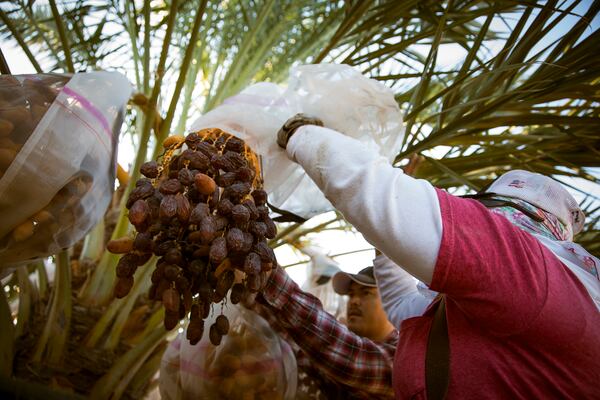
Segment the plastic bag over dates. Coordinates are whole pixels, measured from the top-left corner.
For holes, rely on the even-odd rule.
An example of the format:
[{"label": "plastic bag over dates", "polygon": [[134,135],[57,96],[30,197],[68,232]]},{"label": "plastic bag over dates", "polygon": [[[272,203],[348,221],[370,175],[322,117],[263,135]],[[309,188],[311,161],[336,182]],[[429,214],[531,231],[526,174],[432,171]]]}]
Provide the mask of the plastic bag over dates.
[{"label": "plastic bag over dates", "polygon": [[51,74],[0,76],[0,221],[0,265],[5,266],[56,253],[80,240],[103,215],[110,201],[116,170],[116,145],[126,103],[132,89],[123,74],[109,72],[92,72],[72,75],[55,75]]},{"label": "plastic bag over dates", "polygon": [[290,346],[274,332],[267,322],[257,314],[240,306],[228,306],[222,315],[210,317],[206,320],[208,326],[216,325],[217,319],[225,316],[229,323],[229,333],[223,337],[219,346],[212,345],[210,329],[205,329],[201,341],[196,345],[191,345],[185,338],[191,328],[191,322],[186,332],[178,335],[169,345],[162,358],[159,382],[162,399],[252,399],[256,400],[283,399],[294,399],[296,394],[297,380],[297,367],[295,357]]},{"label": "plastic bag over dates", "polygon": [[287,156],[276,144],[276,134],[287,119],[300,112],[320,118],[326,126],[359,140],[367,147],[375,149],[391,161],[399,150],[404,132],[401,113],[392,91],[379,82],[367,78],[354,69],[346,65],[326,64],[313,64],[291,68],[287,89],[272,83],[260,83],[250,86],[237,95],[227,99],[223,103],[194,122],[190,129],[194,131],[209,127],[219,127],[245,140],[262,158],[265,185],[270,204],[306,219],[334,208],[300,166],[290,161]]}]

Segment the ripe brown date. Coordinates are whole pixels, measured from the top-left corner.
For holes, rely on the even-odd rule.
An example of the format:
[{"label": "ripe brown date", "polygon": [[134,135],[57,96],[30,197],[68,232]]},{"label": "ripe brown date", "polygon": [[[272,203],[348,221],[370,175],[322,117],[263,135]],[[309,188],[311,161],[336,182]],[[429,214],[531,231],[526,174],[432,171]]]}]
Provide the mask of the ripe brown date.
[{"label": "ripe brown date", "polygon": [[221,342],[222,338],[222,336],[219,331],[217,326],[215,322],[210,328],[209,333],[209,338],[211,342],[214,346],[218,346]]},{"label": "ripe brown date", "polygon": [[229,321],[226,316],[222,315],[220,315],[216,318],[215,322],[216,328],[220,335],[226,335],[229,331],[230,326]]},{"label": "ripe brown date", "polygon": [[194,208],[191,213],[189,220],[190,224],[199,224],[203,218],[204,218],[210,214],[210,209],[208,205],[204,203],[198,203]]},{"label": "ripe brown date", "polygon": [[257,189],[252,192],[252,196],[254,199],[255,203],[257,206],[261,206],[265,204],[267,200],[267,192],[261,189]]},{"label": "ripe brown date", "polygon": [[236,173],[236,178],[240,181],[245,182],[249,182],[253,180],[255,176],[254,172],[251,168],[247,167],[243,167],[239,169],[238,169]]},{"label": "ripe brown date", "polygon": [[133,241],[132,245],[133,249],[143,252],[152,252],[154,244],[152,234],[147,232],[138,233]]},{"label": "ripe brown date", "polygon": [[187,167],[191,169],[196,169],[200,171],[205,171],[209,168],[210,164],[210,159],[205,155],[201,152],[187,149],[182,154],[179,160],[179,168],[183,168],[187,163]]},{"label": "ripe brown date", "polygon": [[137,268],[137,266],[130,261],[127,257],[122,257],[119,261],[116,268],[116,273],[117,277],[122,278],[132,277],[134,273]]},{"label": "ripe brown date", "polygon": [[169,219],[173,217],[177,214],[177,201],[174,195],[168,195],[163,198],[161,202],[159,211],[159,215],[161,219]]},{"label": "ripe brown date", "polygon": [[123,237],[116,239],[112,240],[107,243],[107,250],[114,254],[122,254],[130,252],[134,246],[134,242],[132,238],[128,237]]},{"label": "ripe brown date", "polygon": [[125,277],[119,277],[115,286],[115,292],[114,290],[115,297],[120,298],[122,298],[126,296],[130,291],[133,285],[134,281],[133,277],[132,276],[129,276]]},{"label": "ripe brown date", "polygon": [[206,142],[201,142],[196,146],[196,150],[201,152],[202,153],[210,159],[215,155],[218,154],[218,150],[213,146],[210,144]]},{"label": "ripe brown date", "polygon": [[230,198],[232,201],[237,202],[241,200],[245,196],[249,194],[251,190],[250,184],[246,182],[241,183],[235,183],[229,186],[224,190],[223,195],[226,198]]},{"label": "ripe brown date", "polygon": [[159,188],[160,192],[166,195],[170,195],[178,193],[182,191],[183,190],[183,186],[182,185],[178,179],[169,179],[167,180],[162,182]]},{"label": "ripe brown date", "polygon": [[245,238],[244,234],[240,229],[236,228],[231,228],[226,236],[227,245],[228,249],[232,251],[237,252],[241,251],[244,247]]},{"label": "ripe brown date", "polygon": [[275,224],[270,218],[266,218],[264,221],[267,229],[266,232],[265,236],[269,239],[274,239],[277,234],[277,229]]},{"label": "ripe brown date", "polygon": [[168,311],[165,315],[164,322],[164,326],[166,330],[171,330],[176,327],[180,320],[178,312],[173,313]]},{"label": "ripe brown date", "polygon": [[210,248],[209,258],[212,263],[216,265],[220,264],[227,256],[227,248],[226,239],[223,237],[219,237],[212,241]]},{"label": "ripe brown date", "polygon": [[214,238],[217,232],[216,226],[216,222],[214,216],[210,215],[202,219],[199,225],[198,230],[200,237],[200,242],[204,244],[209,244]]},{"label": "ripe brown date", "polygon": [[244,272],[247,274],[256,274],[260,273],[261,269],[261,260],[259,255],[253,252],[249,252],[251,253],[248,253],[245,259],[244,266]]},{"label": "ripe brown date", "polygon": [[135,187],[130,194],[126,204],[126,208],[130,208],[137,200],[144,199],[153,195],[155,190],[150,181],[146,180],[143,183]]},{"label": "ripe brown date", "polygon": [[189,186],[193,184],[194,183],[194,179],[195,173],[191,170],[186,168],[182,168],[182,169],[178,171],[178,175],[177,178],[182,185]]},{"label": "ripe brown date", "polygon": [[135,227],[142,225],[150,215],[150,209],[146,201],[142,200],[137,200],[132,206],[129,211],[129,220]]},{"label": "ripe brown date", "polygon": [[179,292],[173,288],[169,288],[163,292],[162,299],[163,304],[166,310],[175,312],[179,310],[180,300]]},{"label": "ripe brown date", "polygon": [[177,204],[177,218],[183,223],[187,222],[189,218],[191,213],[190,204],[189,200],[185,196],[180,193],[175,196]]},{"label": "ripe brown date", "polygon": [[245,292],[245,286],[241,283],[237,283],[232,286],[232,287],[230,295],[230,299],[233,305],[234,304],[238,304],[244,298]]},{"label": "ripe brown date", "polygon": [[159,172],[158,167],[158,165],[156,161],[150,161],[145,163],[141,166],[140,171],[143,175],[149,178],[155,178],[157,177]]},{"label": "ripe brown date", "polygon": [[203,335],[204,329],[204,321],[201,319],[197,319],[193,318],[195,319],[191,319],[186,332],[186,337],[189,341],[191,345],[197,344],[201,339]]},{"label": "ripe brown date", "polygon": [[225,146],[225,150],[228,151],[232,151],[238,153],[240,153],[244,151],[244,146],[245,144],[243,140],[236,137],[230,137],[228,141],[226,142]]},{"label": "ripe brown date", "polygon": [[259,242],[254,246],[253,251],[257,253],[260,257],[262,262],[274,263],[276,262],[275,255],[272,249],[264,242]]},{"label": "ripe brown date", "polygon": [[168,263],[171,264],[179,265],[183,262],[183,258],[182,254],[180,250],[176,248],[170,248],[164,256],[164,260]]},{"label": "ripe brown date", "polygon": [[216,184],[221,187],[227,187],[231,185],[236,181],[237,177],[237,173],[235,172],[225,172],[227,173],[220,174],[216,179]]},{"label": "ripe brown date", "polygon": [[185,142],[189,149],[196,150],[198,146],[202,141],[202,138],[195,133],[190,133],[190,134],[186,136]]},{"label": "ripe brown date", "polygon": [[205,174],[201,173],[197,173],[194,178],[195,182],[195,186],[198,191],[202,194],[206,195],[210,195],[214,192],[216,188],[216,184],[214,180],[209,176]]},{"label": "ripe brown date", "polygon": [[231,217],[235,223],[239,226],[242,226],[246,224],[250,219],[250,212],[247,207],[241,204],[240,204],[233,206],[231,210]]},{"label": "ripe brown date", "polygon": [[221,274],[218,279],[215,291],[219,296],[225,297],[227,293],[232,286],[235,278],[233,270],[227,270]]},{"label": "ripe brown date", "polygon": [[253,221],[249,226],[249,232],[250,232],[256,237],[260,239],[264,238],[266,236],[267,232],[267,228],[265,223],[261,222]]},{"label": "ripe brown date", "polygon": [[227,216],[231,213],[234,206],[232,202],[228,199],[223,199],[219,201],[217,208],[217,212],[221,215]]}]

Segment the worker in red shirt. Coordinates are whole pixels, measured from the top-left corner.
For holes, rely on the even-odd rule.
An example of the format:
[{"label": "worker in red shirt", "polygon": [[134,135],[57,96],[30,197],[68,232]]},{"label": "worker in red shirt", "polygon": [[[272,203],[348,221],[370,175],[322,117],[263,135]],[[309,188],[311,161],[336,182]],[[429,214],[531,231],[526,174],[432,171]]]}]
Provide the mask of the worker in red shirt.
[{"label": "worker in red shirt", "polygon": [[504,175],[488,189],[480,200],[459,198],[437,189],[426,181],[414,179],[356,140],[321,126],[320,121],[300,115],[287,122],[278,134],[278,142],[292,160],[300,164],[329,200],[367,240],[412,275],[440,294],[421,317],[405,319],[401,324],[393,374],[393,383],[397,398],[497,399],[502,398],[600,398],[600,330],[598,260],[573,243],[572,238],[583,226],[584,216],[572,196],[559,184],[550,178],[524,171],[512,171]]}]

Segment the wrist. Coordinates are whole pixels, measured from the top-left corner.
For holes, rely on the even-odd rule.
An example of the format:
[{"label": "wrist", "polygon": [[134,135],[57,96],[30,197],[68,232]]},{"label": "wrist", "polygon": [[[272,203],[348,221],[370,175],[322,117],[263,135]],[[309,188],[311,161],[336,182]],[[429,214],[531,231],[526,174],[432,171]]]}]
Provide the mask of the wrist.
[{"label": "wrist", "polygon": [[261,294],[264,301],[271,306],[277,309],[282,309],[294,292],[295,283],[293,281],[282,268],[278,266],[272,270],[263,289]]},{"label": "wrist", "polygon": [[297,114],[286,121],[282,127],[279,131],[277,135],[277,143],[281,148],[286,149],[288,143],[291,136],[295,133],[298,128],[302,126],[309,125],[324,126],[322,121],[317,118],[308,116],[304,114]]}]

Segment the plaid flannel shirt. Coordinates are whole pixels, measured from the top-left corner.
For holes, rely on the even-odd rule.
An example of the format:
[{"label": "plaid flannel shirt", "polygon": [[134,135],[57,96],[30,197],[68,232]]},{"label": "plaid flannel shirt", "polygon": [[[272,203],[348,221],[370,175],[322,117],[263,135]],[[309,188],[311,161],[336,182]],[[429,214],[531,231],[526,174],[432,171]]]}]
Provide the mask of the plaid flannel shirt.
[{"label": "plaid flannel shirt", "polygon": [[334,382],[344,388],[354,398],[393,398],[392,375],[393,358],[398,340],[398,333],[395,329],[384,342],[376,342],[353,333],[333,316],[325,312],[320,301],[311,294],[303,292],[298,286],[281,268],[277,268],[271,275],[262,293],[262,303],[266,306],[264,311],[272,315],[266,318],[272,322],[275,318],[278,329],[283,329],[295,342],[310,360],[313,368],[323,374],[326,379]]}]

